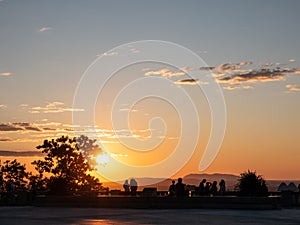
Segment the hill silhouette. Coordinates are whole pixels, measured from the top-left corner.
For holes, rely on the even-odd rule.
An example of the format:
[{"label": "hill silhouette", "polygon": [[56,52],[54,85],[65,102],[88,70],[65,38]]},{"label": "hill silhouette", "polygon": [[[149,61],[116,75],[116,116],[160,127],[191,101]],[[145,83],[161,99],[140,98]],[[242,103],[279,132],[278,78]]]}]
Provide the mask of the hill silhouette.
[{"label": "hill silhouette", "polygon": [[[225,174],[219,173],[209,174],[206,173],[202,174],[189,174],[183,177],[183,181],[185,184],[198,186],[201,180],[205,178],[207,181],[212,182],[215,180],[218,182],[222,179],[224,179],[226,183],[226,189],[233,191],[236,184],[237,184],[239,176],[231,174]],[[135,178],[137,181],[139,186],[138,190],[142,190],[145,187],[156,187],[160,191],[167,191],[171,183],[172,179],[166,178],[148,178]],[[269,191],[277,191],[278,188],[281,182],[285,182],[288,184],[293,181],[297,187],[300,182],[299,180],[266,180]],[[110,188],[112,190],[114,189],[123,190],[123,181],[118,182],[103,182],[103,185]],[[150,183],[152,185],[143,185]]]},{"label": "hill silhouette", "polygon": [[[224,174],[218,173],[212,174],[208,174],[204,173],[206,174],[189,174],[183,177],[183,181],[185,184],[198,186],[201,180],[205,178],[207,181],[212,182],[215,180],[219,182],[222,179],[224,179],[228,190],[233,190],[235,185],[237,182],[238,176],[230,174]],[[141,190],[145,187],[156,187],[159,191],[164,191],[168,190],[169,186],[171,183],[172,179],[168,178],[149,178],[146,177],[142,178],[135,178],[137,181],[139,186],[139,190]],[[103,185],[106,186],[110,187],[110,189],[116,189],[123,190],[122,183],[123,185],[123,181],[119,181],[121,182],[103,182]],[[151,183],[151,185],[146,185],[144,184],[148,184]]]}]

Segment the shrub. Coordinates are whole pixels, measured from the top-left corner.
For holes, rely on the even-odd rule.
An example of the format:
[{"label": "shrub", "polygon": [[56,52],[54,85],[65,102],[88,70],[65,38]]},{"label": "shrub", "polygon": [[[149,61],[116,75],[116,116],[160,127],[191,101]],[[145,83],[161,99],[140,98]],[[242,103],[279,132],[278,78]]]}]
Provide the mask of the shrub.
[{"label": "shrub", "polygon": [[240,174],[240,176],[238,184],[236,185],[236,189],[238,190],[240,195],[245,196],[267,196],[268,194],[268,188],[267,188],[265,180],[263,179],[261,175],[257,175],[255,171],[251,171],[249,170],[246,172],[244,172]]}]

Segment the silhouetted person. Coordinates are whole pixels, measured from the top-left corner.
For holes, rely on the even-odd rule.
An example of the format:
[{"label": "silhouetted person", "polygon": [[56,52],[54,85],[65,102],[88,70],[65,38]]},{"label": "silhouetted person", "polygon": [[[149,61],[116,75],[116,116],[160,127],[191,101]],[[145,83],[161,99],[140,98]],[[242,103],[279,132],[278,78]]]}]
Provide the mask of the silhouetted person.
[{"label": "silhouetted person", "polygon": [[210,189],[210,194],[214,196],[216,196],[218,194],[217,181],[213,181],[212,185]]},{"label": "silhouetted person", "polygon": [[204,195],[205,193],[205,187],[206,179],[204,179],[200,182],[199,187],[199,195]]},{"label": "silhouetted person", "polygon": [[222,179],[219,184],[220,187],[219,192],[222,197],[224,195],[226,190],[225,181]]},{"label": "silhouetted person", "polygon": [[132,196],[136,196],[136,194],[138,186],[136,181],[133,177],[130,181],[130,188],[131,194]]},{"label": "silhouetted person", "polygon": [[175,186],[176,197],[181,197],[185,196],[185,186],[182,182],[182,178],[178,178],[178,181]]},{"label": "silhouetted person", "polygon": [[176,189],[175,180],[172,180],[172,183],[169,187],[169,196],[175,196],[176,194]]},{"label": "silhouetted person", "polygon": [[210,182],[206,182],[205,188],[203,189],[205,189],[204,192],[205,195],[209,196],[210,194],[211,183]]},{"label": "silhouetted person", "polygon": [[128,182],[128,180],[125,180],[124,185],[123,183],[123,187],[126,195],[127,194],[130,192],[130,186]]}]

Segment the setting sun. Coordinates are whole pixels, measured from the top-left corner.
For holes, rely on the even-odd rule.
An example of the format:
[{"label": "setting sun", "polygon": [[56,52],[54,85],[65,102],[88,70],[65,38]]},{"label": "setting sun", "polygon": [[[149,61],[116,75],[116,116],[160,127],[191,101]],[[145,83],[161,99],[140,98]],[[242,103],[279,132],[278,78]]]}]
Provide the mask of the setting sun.
[{"label": "setting sun", "polygon": [[101,154],[96,157],[96,162],[100,165],[101,165],[105,164],[109,162],[109,156],[106,154]]}]

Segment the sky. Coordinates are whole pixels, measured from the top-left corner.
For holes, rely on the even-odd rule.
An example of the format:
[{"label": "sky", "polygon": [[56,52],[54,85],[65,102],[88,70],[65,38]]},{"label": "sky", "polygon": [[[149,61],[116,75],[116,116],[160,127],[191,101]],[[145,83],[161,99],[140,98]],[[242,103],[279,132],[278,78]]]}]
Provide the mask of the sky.
[{"label": "sky", "polygon": [[[198,86],[209,87],[209,83],[199,79],[190,79],[188,72],[210,76],[221,89],[226,107],[226,129],[223,141],[213,162],[201,172],[238,174],[249,169],[254,170],[268,179],[300,179],[300,138],[300,51],[299,0],[240,1],[236,0],[220,1],[95,1],[66,0],[62,1],[2,0],[0,7],[0,160],[17,158],[31,168],[30,161],[40,156],[35,148],[45,139],[77,134],[74,130],[96,137],[108,157],[135,167],[131,173],[144,170],[138,168],[159,164],[171,155],[182,140],[184,123],[188,123],[189,136],[185,143],[186,152],[193,151],[189,157],[181,156],[174,159],[177,168],[165,174],[160,167],[153,169],[152,177],[169,175],[173,177],[199,172],[199,164],[209,140],[212,124],[212,115],[209,110],[209,102]],[[195,68],[184,65],[179,68],[159,62],[144,62],[120,69],[107,81],[96,97],[94,123],[79,127],[73,119],[73,112],[84,117],[88,115],[88,109],[74,105],[76,92],[92,63],[99,58],[109,59],[117,65],[122,53],[111,49],[127,44],[130,57],[138,57],[144,53],[141,49],[131,47],[130,43],[144,40],[156,40],[183,46],[198,55],[203,61],[202,66]],[[163,95],[181,90],[188,94],[197,111],[198,122],[192,116],[185,120],[181,119],[189,113],[188,109],[180,111],[181,106],[171,104],[168,100],[155,97],[144,98],[132,105],[127,101],[149,87]],[[122,170],[108,160],[98,172],[110,170],[122,174]],[[182,106],[185,102],[180,93],[174,96]],[[139,83],[141,78],[149,79],[147,85]],[[108,75],[99,73],[99,81]],[[122,92],[124,88],[129,88],[128,96]],[[166,89],[159,86],[169,81]],[[151,176],[140,172],[136,176]],[[116,108],[119,114],[113,118]],[[124,176],[133,176],[123,171]],[[122,101],[116,100],[123,95]],[[194,133],[200,127],[200,133]],[[194,150],[192,143],[197,145]],[[176,55],[178,59],[184,56]]]}]

